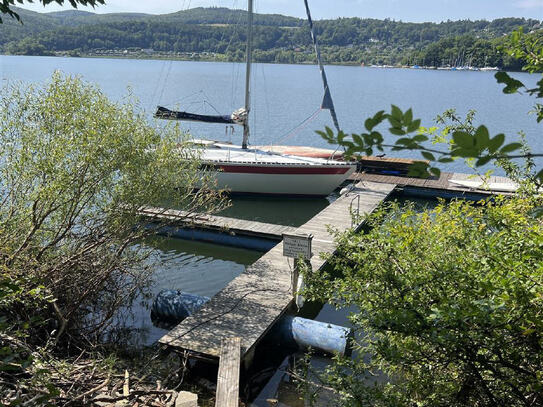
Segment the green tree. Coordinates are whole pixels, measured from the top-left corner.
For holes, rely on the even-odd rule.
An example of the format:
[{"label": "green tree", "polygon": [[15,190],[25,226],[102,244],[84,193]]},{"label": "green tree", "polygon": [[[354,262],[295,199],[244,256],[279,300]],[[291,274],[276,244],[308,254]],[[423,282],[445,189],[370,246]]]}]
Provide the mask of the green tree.
[{"label": "green tree", "polygon": [[[339,394],[343,406],[543,406],[543,249],[543,225],[531,212],[542,203],[542,198],[519,197],[514,199],[500,198],[477,205],[460,201],[442,203],[433,210],[418,213],[411,208],[402,210],[394,203],[366,219],[371,230],[368,234],[347,233],[338,237],[338,255],[331,259],[332,272],[305,273],[304,278],[308,287],[304,295],[312,299],[325,300],[339,308],[357,307],[349,318],[357,333],[354,345],[356,355],[353,359],[339,358],[321,379]],[[375,376],[382,378],[375,384]]]},{"label": "green tree", "polygon": [[23,55],[50,55],[50,52],[46,50],[45,46],[39,42],[35,41],[31,38],[28,37],[18,42],[10,43],[6,48],[7,51],[12,54]]},{"label": "green tree", "polygon": [[[192,148],[188,148],[178,126],[152,127],[130,102],[119,104],[109,101],[100,90],[75,78],[63,76],[57,73],[48,84],[41,86],[8,85],[3,89],[0,107],[0,313],[0,370],[2,395],[21,395],[12,402],[32,400],[36,376],[48,373],[40,367],[58,347],[62,349],[69,343],[85,349],[100,341],[118,321],[114,317],[121,307],[129,308],[135,298],[146,297],[154,266],[149,260],[150,250],[141,241],[168,223],[162,218],[152,227],[141,223],[139,212],[144,205],[164,206],[165,201],[189,211],[210,211],[220,204],[217,193],[207,190],[207,176],[200,172],[198,156]],[[52,395],[56,394],[46,386],[36,391]]]}]

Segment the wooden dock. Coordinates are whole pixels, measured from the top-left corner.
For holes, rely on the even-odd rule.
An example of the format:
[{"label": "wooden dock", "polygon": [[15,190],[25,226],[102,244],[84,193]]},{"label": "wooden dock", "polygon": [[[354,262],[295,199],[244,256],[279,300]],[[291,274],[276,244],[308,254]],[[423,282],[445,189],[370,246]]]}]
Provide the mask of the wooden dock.
[{"label": "wooden dock", "polygon": [[[160,343],[173,347],[191,351],[206,357],[218,358],[221,351],[221,342],[225,339],[236,337],[241,338],[241,358],[249,358],[255,346],[292,303],[291,271],[293,261],[283,257],[282,243],[279,243],[243,273],[231,282],[198,312],[186,319],[166,335],[160,339]],[[396,185],[382,183],[365,182],[357,184],[349,193],[343,195],[300,228],[296,229],[295,233],[313,233],[313,257],[310,262],[314,271],[320,268],[325,264],[319,253],[333,253],[336,249],[333,237],[328,230],[329,225],[341,231],[352,227],[351,210],[370,213],[393,191]]]},{"label": "wooden dock", "polygon": [[139,214],[149,220],[160,220],[167,219],[173,221],[175,225],[186,228],[194,228],[210,230],[216,232],[223,233],[227,233],[231,235],[239,235],[257,237],[280,241],[282,238],[283,233],[292,233],[297,229],[294,227],[233,218],[197,213],[193,213],[179,210],[150,207],[145,207],[140,209]]},{"label": "wooden dock", "polygon": [[[451,195],[461,196],[465,194],[475,194],[483,196],[496,195],[497,192],[481,189],[476,189],[464,187],[454,183],[450,180],[470,180],[473,175],[462,173],[456,173],[442,172],[440,177],[433,177],[425,179],[404,176],[367,173],[362,172],[353,174],[350,179],[354,181],[373,182],[377,183],[394,184],[399,188],[412,188],[430,191],[430,193],[436,192],[435,195],[439,196],[438,191],[448,192]],[[514,183],[509,178],[496,176],[491,176],[488,181],[490,183],[498,182],[499,183]],[[499,194],[507,194],[500,191]]]},{"label": "wooden dock", "polygon": [[229,338],[222,341],[219,368],[218,372],[216,396],[215,407],[239,407],[239,392],[240,370],[241,356],[240,354],[241,338]]}]

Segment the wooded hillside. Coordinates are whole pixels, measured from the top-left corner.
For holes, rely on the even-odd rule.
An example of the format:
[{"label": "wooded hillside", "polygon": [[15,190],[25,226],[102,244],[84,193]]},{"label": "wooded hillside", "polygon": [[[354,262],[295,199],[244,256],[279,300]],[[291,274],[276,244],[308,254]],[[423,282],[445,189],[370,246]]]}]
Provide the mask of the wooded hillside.
[{"label": "wooded hillside", "polygon": [[[24,25],[7,18],[1,27],[0,51],[7,54],[44,55],[67,53],[74,55],[104,54],[108,51],[130,50],[131,55],[146,49],[146,56],[157,54],[175,57],[188,53],[197,60],[203,52],[219,60],[241,60],[244,56],[246,11],[221,8],[195,8],[170,14],[154,15],[132,13],[98,14],[74,10],[42,14],[18,9]],[[525,32],[541,33],[541,22],[533,19],[507,18],[490,21],[450,21],[439,23],[408,23],[399,21],[352,18],[316,21],[316,28],[325,60],[330,63],[391,64],[441,66],[449,65],[496,66],[518,70],[521,66],[500,53],[498,49],[505,35],[519,27],[524,27]],[[305,20],[281,15],[260,15],[255,16],[255,61],[295,63],[313,62],[310,36]]]}]

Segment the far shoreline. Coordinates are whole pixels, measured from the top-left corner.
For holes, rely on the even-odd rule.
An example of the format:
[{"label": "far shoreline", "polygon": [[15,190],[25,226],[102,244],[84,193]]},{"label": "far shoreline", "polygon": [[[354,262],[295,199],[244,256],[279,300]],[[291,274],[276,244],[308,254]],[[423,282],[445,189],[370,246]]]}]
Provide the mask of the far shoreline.
[{"label": "far shoreline", "polygon": [[[130,55],[126,56],[120,55],[97,55],[89,54],[69,55],[65,54],[59,55],[52,54],[36,55],[0,54],[0,56],[21,57],[41,57],[62,58],[85,59],[101,59],[128,60],[169,61],[192,62],[221,63],[235,63],[244,64],[245,61],[225,60],[210,58],[190,58],[163,56],[146,57]],[[519,70],[505,70],[500,67],[490,70],[482,68],[472,69],[461,69],[457,68],[413,66],[387,65],[380,66],[370,65],[365,65],[355,62],[325,62],[324,65],[329,66],[336,66],[355,67],[377,69],[404,69],[430,71],[448,71],[471,72],[495,72],[499,71],[525,73],[525,71]],[[282,62],[266,62],[254,61],[255,64],[283,65],[306,66],[312,65],[316,66],[317,62],[294,62],[290,63]]]}]

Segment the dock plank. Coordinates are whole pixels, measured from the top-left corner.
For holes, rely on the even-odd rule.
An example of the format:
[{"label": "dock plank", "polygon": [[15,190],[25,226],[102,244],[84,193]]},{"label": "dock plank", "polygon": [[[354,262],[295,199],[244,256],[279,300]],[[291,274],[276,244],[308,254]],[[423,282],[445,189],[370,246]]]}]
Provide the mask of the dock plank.
[{"label": "dock plank", "polygon": [[[490,195],[501,194],[508,195],[509,193],[505,192],[493,191],[482,189],[473,189],[448,182],[453,179],[460,180],[467,180],[472,179],[473,174],[458,173],[442,172],[439,178],[433,177],[426,179],[416,178],[405,176],[387,175],[371,173],[355,173],[349,178],[354,181],[395,184],[399,187],[413,187],[431,191],[435,190],[464,193],[469,192],[475,192],[480,195]],[[489,182],[509,183],[514,184],[511,179],[504,177],[491,176]]]},{"label": "dock plank", "polygon": [[248,220],[197,213],[190,213],[185,211],[170,209],[150,207],[140,208],[139,215],[151,220],[158,220],[167,219],[173,222],[180,227],[208,229],[217,231],[250,236],[254,236],[271,238],[280,241],[283,233],[294,233],[296,229],[295,227],[280,225]]},{"label": "dock plank", "polygon": [[240,369],[241,361],[240,348],[241,340],[238,336],[234,338],[228,338],[222,340],[217,382],[216,398],[215,407],[239,407],[239,391]]},{"label": "dock plank", "polygon": [[[246,356],[288,308],[292,304],[291,283],[291,275],[292,259],[283,258],[282,243],[279,243],[239,276],[233,280],[196,313],[186,319],[160,339],[160,343],[214,357],[219,357],[222,340],[231,337],[241,337],[241,357]],[[327,229],[328,224],[341,230],[351,228],[351,201],[360,194],[361,211],[369,212],[375,209],[394,189],[395,185],[391,184],[364,182],[358,183],[354,189],[339,198],[294,232],[299,233],[311,232],[314,236],[314,255],[310,262],[315,271],[325,264],[318,254],[322,252],[332,253],[336,250],[334,240]]]}]

